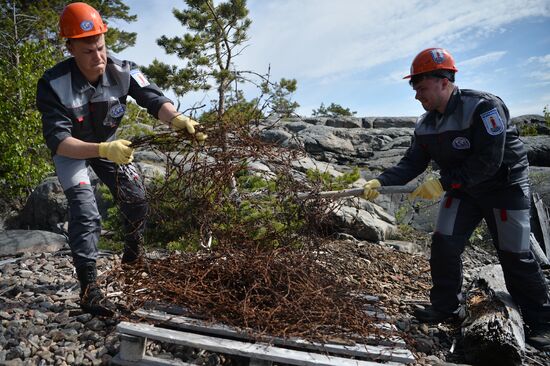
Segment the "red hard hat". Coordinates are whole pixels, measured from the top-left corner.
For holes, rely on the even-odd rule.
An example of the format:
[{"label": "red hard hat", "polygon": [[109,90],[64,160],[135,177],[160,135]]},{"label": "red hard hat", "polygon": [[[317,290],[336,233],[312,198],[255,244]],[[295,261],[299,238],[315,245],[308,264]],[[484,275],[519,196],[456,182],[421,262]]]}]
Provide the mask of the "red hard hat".
[{"label": "red hard hat", "polygon": [[412,76],[437,70],[449,70],[456,73],[458,70],[455,65],[453,57],[447,50],[440,48],[429,48],[420,52],[414,59],[411,65],[410,74],[404,77],[404,79],[411,78]]},{"label": "red hard hat", "polygon": [[82,38],[102,34],[107,31],[107,26],[102,20],[100,15],[96,9],[85,3],[79,2],[69,4],[65,7],[60,17],[59,23],[60,31],[60,36],[66,38]]}]

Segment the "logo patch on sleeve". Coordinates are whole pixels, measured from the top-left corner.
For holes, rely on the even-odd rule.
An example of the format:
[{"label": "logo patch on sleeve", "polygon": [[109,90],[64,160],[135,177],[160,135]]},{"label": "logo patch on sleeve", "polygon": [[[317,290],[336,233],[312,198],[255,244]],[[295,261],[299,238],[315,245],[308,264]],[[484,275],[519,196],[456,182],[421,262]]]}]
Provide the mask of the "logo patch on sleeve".
[{"label": "logo patch on sleeve", "polygon": [[137,82],[140,87],[144,87],[150,85],[149,81],[147,79],[140,70],[136,69],[134,69],[130,71],[130,73],[133,79]]},{"label": "logo patch on sleeve", "polygon": [[502,120],[496,108],[491,110],[484,113],[480,115],[486,129],[489,134],[494,136],[499,134],[503,132],[505,128]]}]

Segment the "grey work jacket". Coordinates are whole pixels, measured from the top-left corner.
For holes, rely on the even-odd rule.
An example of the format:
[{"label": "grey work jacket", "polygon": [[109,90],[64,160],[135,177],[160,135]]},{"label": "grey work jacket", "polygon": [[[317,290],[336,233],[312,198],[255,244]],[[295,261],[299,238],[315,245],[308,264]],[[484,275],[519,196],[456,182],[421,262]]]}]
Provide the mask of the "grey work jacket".
[{"label": "grey work jacket", "polygon": [[70,136],[86,142],[100,142],[112,140],[126,110],[126,100],[129,95],[136,100],[137,104],[145,108],[153,117],[158,117],[158,112],[163,103],[172,102],[165,97],[157,86],[147,80],[135,63],[128,61],[123,61],[108,55],[106,69],[96,86],[91,85],[80,71],[75,61],[72,57],[61,62],[45,72],[37,86],[37,108],[42,113],[43,133],[48,146],[54,155],[61,141]]},{"label": "grey work jacket", "polygon": [[445,113],[441,114],[436,111],[427,112],[417,120],[412,144],[398,164],[382,173],[378,178],[382,185],[400,185],[405,184],[423,172],[432,160],[439,166],[441,175],[440,181],[446,191],[455,189],[474,196],[479,196],[486,192],[500,189],[515,184],[524,183],[528,178],[528,163],[526,150],[516,128],[510,125],[509,111],[500,98],[488,93],[472,90],[461,90],[456,86],[446,108]]}]

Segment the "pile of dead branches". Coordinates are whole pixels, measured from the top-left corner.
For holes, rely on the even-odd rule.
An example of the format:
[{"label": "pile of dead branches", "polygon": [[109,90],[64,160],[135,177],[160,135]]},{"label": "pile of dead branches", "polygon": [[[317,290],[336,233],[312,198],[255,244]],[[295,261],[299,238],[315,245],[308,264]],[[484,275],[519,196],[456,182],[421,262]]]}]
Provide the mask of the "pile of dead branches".
[{"label": "pile of dead branches", "polygon": [[126,269],[120,274],[129,307],[135,309],[152,304],[163,305],[169,304],[184,307],[188,315],[248,330],[255,336],[300,337],[306,339],[323,341],[348,340],[362,340],[368,336],[381,335],[381,329],[374,325],[377,321],[365,313],[367,303],[364,298],[360,287],[344,278],[335,276],[316,260],[315,254],[286,248],[269,251],[227,249],[210,253],[173,255],[161,260],[150,260]]},{"label": "pile of dead branches", "polygon": [[[292,163],[305,155],[300,150],[283,148],[261,142],[248,127],[226,126],[221,130],[209,129],[207,143],[202,145],[192,142],[182,143],[182,136],[168,132],[134,141],[132,145],[156,151],[164,156],[167,166],[167,173],[149,187],[150,217],[149,235],[161,242],[187,243],[193,250],[156,260],[148,259],[119,273],[117,279],[126,293],[129,309],[136,309],[150,303],[177,305],[186,309],[190,315],[250,330],[253,334],[286,337],[297,336],[312,340],[357,339],[380,334],[380,328],[375,326],[376,321],[365,313],[364,287],[335,273],[325,258],[319,258],[320,246],[325,241],[328,213],[339,204],[316,197],[318,191],[337,188],[320,171],[315,180],[293,169]],[[299,192],[310,192],[309,199],[298,198]]]}]

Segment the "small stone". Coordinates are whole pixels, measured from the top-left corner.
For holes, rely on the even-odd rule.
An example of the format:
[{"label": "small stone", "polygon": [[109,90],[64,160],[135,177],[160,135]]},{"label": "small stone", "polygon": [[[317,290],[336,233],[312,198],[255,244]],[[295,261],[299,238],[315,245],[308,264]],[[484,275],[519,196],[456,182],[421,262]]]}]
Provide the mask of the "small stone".
[{"label": "small stone", "polygon": [[430,339],[422,338],[417,338],[416,340],[415,347],[419,352],[428,353],[430,353],[433,347],[433,343]]},{"label": "small stone", "polygon": [[76,321],[83,323],[85,323],[91,320],[94,317],[90,314],[86,313],[81,315],[80,315],[76,317]]},{"label": "small stone", "polygon": [[102,321],[96,318],[93,319],[86,323],[86,327],[92,330],[97,331],[101,330],[105,328],[105,323]]},{"label": "small stone", "polygon": [[406,332],[410,330],[410,322],[407,320],[401,319],[396,322],[396,325],[399,330],[404,331]]},{"label": "small stone", "polygon": [[21,278],[29,278],[33,275],[33,271],[25,270],[20,270],[18,274]]},{"label": "small stone", "polygon": [[70,365],[74,364],[75,360],[74,354],[71,352],[67,354],[66,362]]}]

